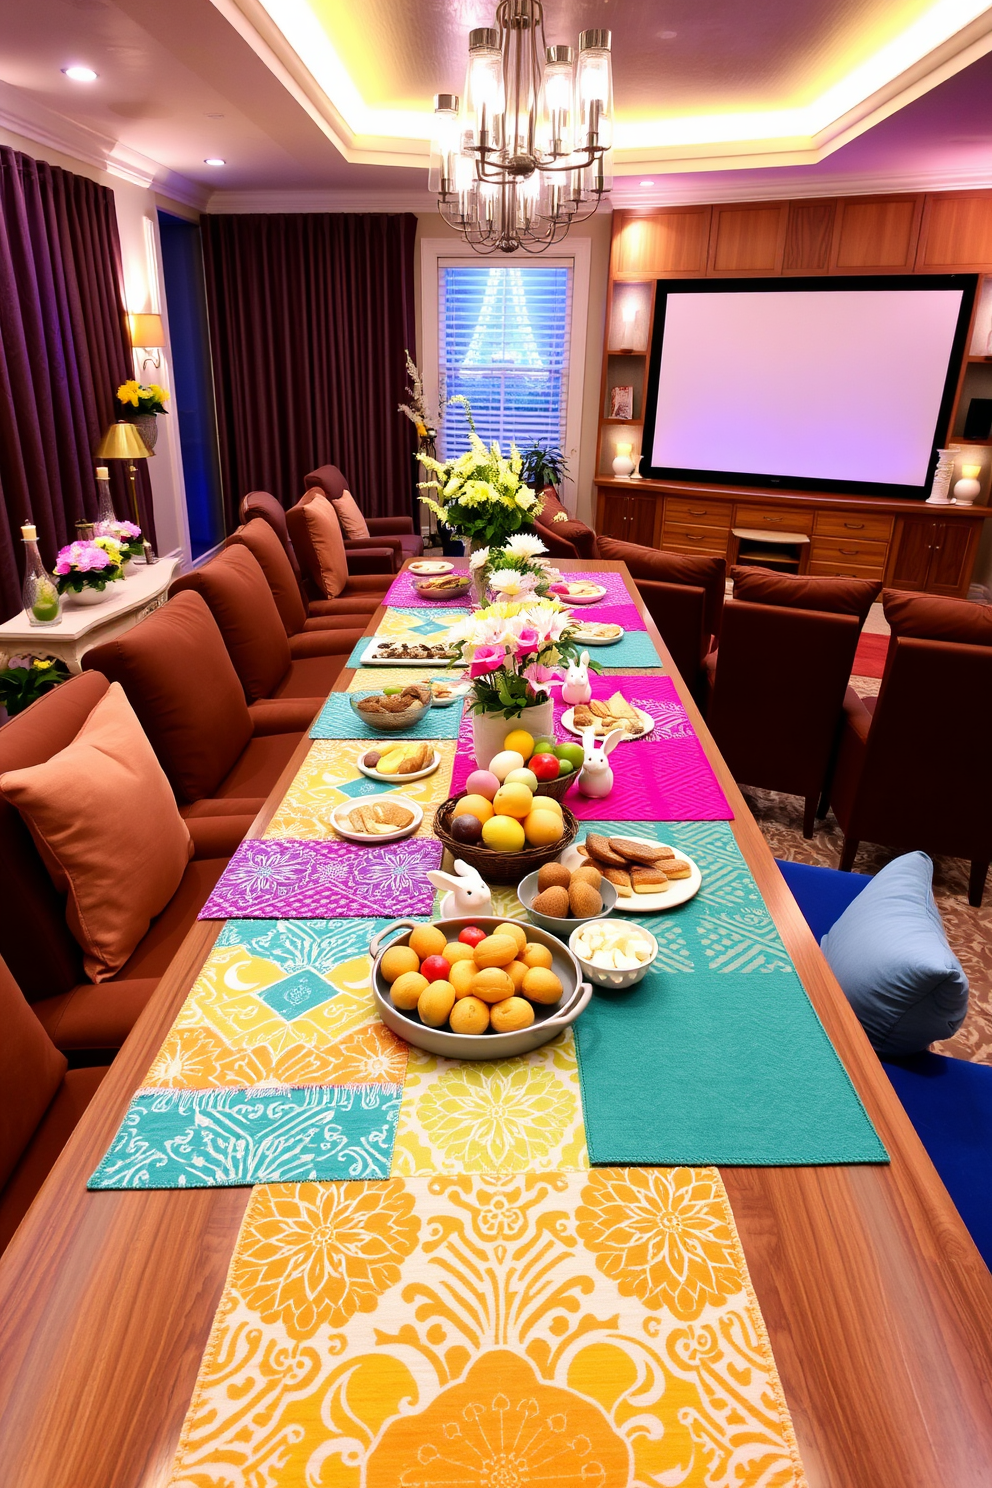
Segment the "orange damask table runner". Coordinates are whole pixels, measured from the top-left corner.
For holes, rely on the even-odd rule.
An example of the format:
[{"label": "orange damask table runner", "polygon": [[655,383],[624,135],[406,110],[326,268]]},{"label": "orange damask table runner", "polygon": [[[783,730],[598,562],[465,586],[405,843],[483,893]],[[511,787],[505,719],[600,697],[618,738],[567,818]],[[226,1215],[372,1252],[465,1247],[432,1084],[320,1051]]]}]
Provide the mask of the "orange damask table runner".
[{"label": "orange damask table runner", "polygon": [[806,1488],[795,1437],[725,1192],[716,1169],[631,1169],[487,1176],[426,1176],[363,1182],[270,1185],[253,1191],[181,1438],[171,1488],[237,1484],[353,1488]]}]

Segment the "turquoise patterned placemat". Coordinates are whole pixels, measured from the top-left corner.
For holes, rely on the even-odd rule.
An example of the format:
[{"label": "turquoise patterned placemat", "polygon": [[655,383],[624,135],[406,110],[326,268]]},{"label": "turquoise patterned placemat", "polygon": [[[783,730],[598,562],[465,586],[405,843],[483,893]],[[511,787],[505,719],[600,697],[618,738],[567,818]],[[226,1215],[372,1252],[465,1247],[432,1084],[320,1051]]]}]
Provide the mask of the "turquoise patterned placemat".
[{"label": "turquoise patterned placemat", "polygon": [[598,646],[589,648],[590,661],[595,663],[605,670],[634,666],[639,667],[662,666],[662,660],[650,636],[644,631],[627,631],[619,642],[609,646]]},{"label": "turquoise patterned placemat", "polygon": [[136,1093],[112,1145],[87,1185],[91,1189],[156,1189],[194,1187],[248,1186],[267,1183],[387,1178],[403,1086],[381,1084],[248,1090],[147,1090]]},{"label": "turquoise patterned placemat", "polygon": [[694,900],[662,913],[629,916],[652,931],[659,943],[659,959],[641,982],[623,992],[596,988],[592,1002],[575,1026],[589,1152],[594,1165],[793,1165],[889,1161],[887,1154],[799,979],[727,823],[606,822],[580,826],[580,840],[590,831],[663,840],[695,860],[704,880]]},{"label": "turquoise patterned placemat", "polygon": [[[414,739],[432,739],[455,738],[459,731],[464,703],[460,701],[438,708],[432,707],[418,723],[398,734],[372,729],[351,706],[348,693],[336,692],[331,694],[309,731],[312,739],[373,740],[388,748],[391,738]],[[369,668],[369,689],[376,690],[375,669]]]}]

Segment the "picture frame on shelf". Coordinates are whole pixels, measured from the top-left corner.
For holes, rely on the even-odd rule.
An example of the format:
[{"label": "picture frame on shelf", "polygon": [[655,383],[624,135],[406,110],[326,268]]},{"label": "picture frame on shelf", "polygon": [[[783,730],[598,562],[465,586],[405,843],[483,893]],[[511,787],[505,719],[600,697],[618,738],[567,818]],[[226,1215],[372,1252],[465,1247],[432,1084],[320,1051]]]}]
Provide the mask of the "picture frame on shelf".
[{"label": "picture frame on shelf", "polygon": [[614,419],[629,420],[633,419],[633,385],[615,385],[610,390],[610,411],[609,418]]}]

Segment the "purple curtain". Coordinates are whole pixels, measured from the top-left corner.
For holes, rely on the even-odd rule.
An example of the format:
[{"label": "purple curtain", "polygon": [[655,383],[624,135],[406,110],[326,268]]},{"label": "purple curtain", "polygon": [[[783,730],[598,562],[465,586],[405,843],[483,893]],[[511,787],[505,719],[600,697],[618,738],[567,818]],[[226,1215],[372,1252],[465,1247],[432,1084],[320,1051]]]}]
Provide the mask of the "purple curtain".
[{"label": "purple curtain", "polygon": [[[104,186],[0,146],[0,494],[0,602],[6,619],[21,609],[21,523],[35,522],[43,559],[53,565],[57,549],[73,538],[75,521],[97,515],[94,451],[108,424],[116,418],[115,388],[133,372],[123,295],[121,259],[113,192]],[[144,528],[154,541],[149,482],[143,464],[139,464],[139,490]],[[123,470],[111,470],[117,513],[130,515]]]},{"label": "purple curtain", "polygon": [[367,516],[411,514],[415,489],[415,432],[397,411],[406,383],[404,351],[414,347],[414,251],[416,219],[412,214],[304,214],[204,215],[201,220],[227,523],[233,530],[241,497],[253,488],[271,491],[288,508],[303,494],[303,475],[320,464],[334,463],[348,475],[355,498]]}]

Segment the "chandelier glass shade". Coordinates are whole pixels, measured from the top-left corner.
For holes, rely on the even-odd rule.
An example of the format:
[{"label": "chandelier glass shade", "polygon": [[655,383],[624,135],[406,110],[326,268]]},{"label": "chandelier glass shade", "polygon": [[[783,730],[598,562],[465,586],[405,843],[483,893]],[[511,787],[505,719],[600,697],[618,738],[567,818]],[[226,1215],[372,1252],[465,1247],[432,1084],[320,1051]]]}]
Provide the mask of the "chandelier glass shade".
[{"label": "chandelier glass shade", "polygon": [[430,188],[437,196],[440,214],[480,253],[526,251],[539,254],[564,237],[572,223],[592,215],[612,185],[613,100],[610,31],[597,28],[580,33],[577,53],[570,46],[545,44],[543,0],[499,0],[494,27],[478,28],[469,33],[469,57],[463,95],[440,94],[435,97],[435,126],[431,152]]}]

